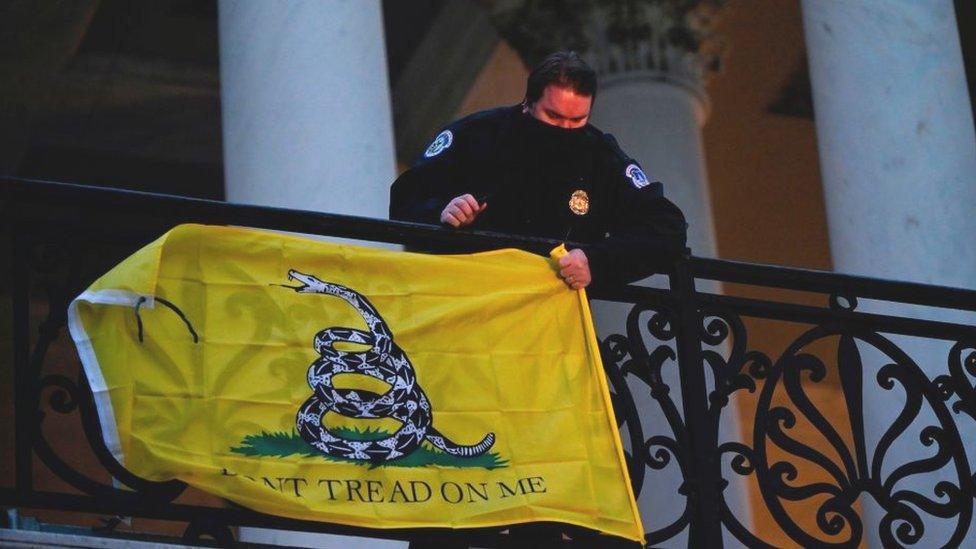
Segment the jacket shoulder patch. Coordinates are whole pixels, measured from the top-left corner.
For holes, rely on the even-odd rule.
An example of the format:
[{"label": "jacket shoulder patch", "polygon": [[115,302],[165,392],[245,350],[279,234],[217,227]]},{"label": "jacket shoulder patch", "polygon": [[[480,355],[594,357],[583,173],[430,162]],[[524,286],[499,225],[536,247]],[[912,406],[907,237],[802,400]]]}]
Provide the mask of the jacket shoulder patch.
[{"label": "jacket shoulder patch", "polygon": [[439,133],[424,152],[424,157],[429,158],[437,156],[452,145],[454,136],[451,130],[445,130]]},{"label": "jacket shoulder patch", "polygon": [[635,163],[630,163],[625,169],[624,173],[627,178],[629,178],[633,185],[638,189],[640,189],[650,184],[649,180],[640,167],[640,166]]}]

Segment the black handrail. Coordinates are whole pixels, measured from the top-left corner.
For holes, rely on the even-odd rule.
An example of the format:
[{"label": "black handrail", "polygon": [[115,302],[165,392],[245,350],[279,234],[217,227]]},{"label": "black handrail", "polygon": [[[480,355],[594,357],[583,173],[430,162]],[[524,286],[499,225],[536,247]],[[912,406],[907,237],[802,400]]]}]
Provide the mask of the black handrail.
[{"label": "black handrail", "polygon": [[[10,200],[79,206],[119,207],[130,211],[172,209],[188,220],[319,234],[397,244],[410,240],[422,240],[433,243],[462,244],[484,247],[517,247],[531,249],[550,249],[562,242],[553,239],[469,229],[456,230],[424,224],[293,209],[230,203],[224,201],[15,177],[0,177],[0,197]],[[697,278],[722,282],[753,284],[802,291],[858,296],[863,298],[962,310],[976,311],[976,290],[844,274],[827,271],[690,256],[691,274]],[[654,250],[659,253],[674,253],[679,250]]]},{"label": "black handrail", "polygon": [[765,286],[801,291],[857,296],[863,298],[962,310],[976,311],[976,290],[956,288],[945,286],[890,280],[810,269],[776,266],[706,258],[693,257],[691,261],[693,274],[696,278],[743,284],[755,284],[760,281]]}]

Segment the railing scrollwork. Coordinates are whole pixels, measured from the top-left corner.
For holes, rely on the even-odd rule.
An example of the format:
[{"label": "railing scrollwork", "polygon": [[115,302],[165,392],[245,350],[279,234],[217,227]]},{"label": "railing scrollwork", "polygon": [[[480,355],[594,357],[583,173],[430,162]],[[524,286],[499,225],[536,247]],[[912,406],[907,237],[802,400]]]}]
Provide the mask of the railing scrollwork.
[{"label": "railing scrollwork", "polygon": [[[629,309],[616,330],[601,338],[600,347],[634,491],[643,501],[668,486],[668,507],[645,523],[647,545],[673,546],[684,543],[717,546],[732,540],[749,547],[856,547],[875,539],[886,547],[960,547],[974,540],[973,510],[976,479],[976,328],[970,324],[864,311],[866,304],[881,301],[976,313],[976,292],[683,256],[675,259],[668,289],[628,287],[594,289],[592,300],[625,303]],[[12,217],[5,223],[14,335],[16,413],[15,486],[0,486],[0,505],[98,512],[118,531],[117,514],[185,522],[183,541],[233,545],[235,526],[269,526],[413,540],[430,539],[470,540],[479,546],[504,546],[513,535],[539,535],[541,539],[596,543],[594,533],[559,525],[467,532],[380,531],[269,517],[230,504],[220,507],[183,503],[190,489],[180,482],[151,482],[128,473],[102,440],[92,395],[65,335],[65,313],[69,300],[114,262],[182,221],[232,224],[391,242],[429,241],[546,247],[545,239],[447,231],[425,226],[305,212],[286,212],[207,201],[2,178],[0,205]],[[819,305],[697,291],[701,279],[819,294]],[[78,462],[78,447],[66,452],[60,434],[67,423],[81,425],[88,458]],[[53,210],[63,213],[72,227],[56,231],[38,221]],[[49,474],[70,489],[60,492],[35,480]],[[123,235],[104,229],[106,223],[132,228]],[[773,338],[764,330],[774,322],[786,326]]]}]

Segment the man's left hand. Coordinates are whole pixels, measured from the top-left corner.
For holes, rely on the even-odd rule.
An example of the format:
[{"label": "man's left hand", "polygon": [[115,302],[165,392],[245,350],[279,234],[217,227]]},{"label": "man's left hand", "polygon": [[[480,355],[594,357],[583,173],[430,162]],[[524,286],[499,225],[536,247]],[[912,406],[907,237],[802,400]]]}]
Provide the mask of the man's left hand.
[{"label": "man's left hand", "polygon": [[560,269],[559,273],[567,285],[574,289],[579,289],[587,287],[591,281],[591,275],[586,254],[580,249],[573,249],[559,259],[559,263]]}]

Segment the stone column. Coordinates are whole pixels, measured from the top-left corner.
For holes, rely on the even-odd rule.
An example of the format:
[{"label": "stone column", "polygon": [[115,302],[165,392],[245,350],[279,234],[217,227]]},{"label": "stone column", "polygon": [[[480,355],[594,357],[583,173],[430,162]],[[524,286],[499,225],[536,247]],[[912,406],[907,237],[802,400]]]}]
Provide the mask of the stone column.
[{"label": "stone column", "polygon": [[[560,49],[573,49],[581,53],[598,73],[600,86],[591,117],[592,124],[616,136],[623,150],[639,161],[650,179],[663,181],[666,196],[681,208],[689,222],[689,245],[696,256],[715,257],[716,248],[701,132],[710,108],[704,88],[707,73],[718,65],[718,52],[711,34],[711,17],[722,2],[641,2],[636,0],[611,4],[591,2],[566,10],[563,6],[545,7],[528,2],[504,2],[494,15],[501,32],[531,67],[547,54]],[[680,516],[683,506],[677,502],[682,474],[673,460],[663,472],[648,471],[639,501],[646,530],[658,530]],[[658,434],[670,435],[661,407],[649,396],[646,385],[636,381],[632,391],[647,435]],[[629,306],[605,302],[593,302],[594,321],[601,338],[613,333],[626,333],[624,324]],[[750,519],[742,485],[733,477],[725,495],[741,520],[748,524]],[[740,440],[737,409],[733,402],[723,413],[722,440]],[[663,374],[678,408],[682,405],[677,367],[667,366]],[[699,283],[698,291],[719,291],[718,284]],[[657,277],[645,283],[658,286],[667,282]]]},{"label": "stone column", "polygon": [[[672,27],[688,28],[686,21],[658,5],[643,4],[620,20],[607,13],[598,13],[595,19],[605,26],[598,32],[590,32],[591,47],[585,56],[600,75],[600,87],[591,118],[593,124],[616,137],[623,150],[640,162],[649,179],[663,181],[666,196],[681,208],[689,223],[688,244],[695,256],[715,257],[717,252],[701,131],[711,107],[704,86],[710,55],[659,39]],[[647,530],[659,529],[675,517],[665,509],[681,510],[674,505],[682,476],[676,467],[665,474],[648,474],[639,502]],[[595,303],[593,308],[596,326],[602,338],[613,333],[623,333],[628,307],[613,303]],[[667,433],[667,421],[658,404],[650,398],[644,385],[639,383],[633,386],[643,424],[654,433]],[[721,440],[740,440],[737,407],[732,402],[723,415]],[[663,374],[677,406],[681,406],[680,382],[677,367],[666,368]],[[741,500],[743,504],[732,508],[748,510],[741,487],[733,483],[724,496],[731,501]],[[698,291],[720,292],[720,284],[705,281],[698,284]],[[642,26],[652,29],[647,37],[625,31]],[[643,283],[660,287],[667,285],[662,276]],[[745,523],[749,522],[748,511],[737,513]],[[612,29],[624,38],[616,41]]]},{"label": "stone column", "polygon": [[[835,271],[909,281],[976,288],[976,248],[972,244],[976,229],[976,140],[952,0],[875,0],[870,2],[806,0],[802,2],[831,250]],[[869,451],[905,403],[904,390],[881,390],[874,376],[879,365],[864,363],[864,413]],[[892,337],[932,378],[946,371],[949,343]],[[880,547],[879,524],[886,511],[865,494],[861,499],[867,545]],[[945,471],[912,477],[898,486],[939,501],[933,490]],[[951,526],[922,512],[926,524],[922,545],[942,545]],[[893,467],[931,455],[932,448],[920,447],[916,436],[911,449],[890,453],[885,462]],[[920,311],[905,307],[866,304],[859,309],[919,317]],[[921,317],[975,323],[971,315],[927,311]],[[938,424],[934,416],[923,409],[917,425]],[[971,428],[962,438],[970,441],[976,434]]]},{"label": "stone column", "polygon": [[714,16],[724,1],[718,0],[642,2],[638,0],[613,3],[586,2],[569,9],[564,6],[540,6],[530,2],[510,0],[499,3],[493,16],[503,35],[522,56],[528,66],[532,66],[544,56],[559,49],[574,49],[583,55],[599,75],[600,87],[591,118],[594,125],[616,136],[625,151],[639,161],[650,179],[664,181],[666,195],[682,209],[689,221],[689,245],[697,256],[715,257],[716,249],[701,133],[709,111],[709,102],[703,87],[707,74],[719,65],[718,42],[712,34]]},{"label": "stone column", "polygon": [[[288,2],[244,2],[221,0],[219,4],[221,86],[226,193],[227,201],[383,218],[387,216],[389,187],[396,174],[384,32],[379,0],[292,0]],[[405,547],[403,542],[246,528],[241,529],[241,541],[293,545],[350,547]]]},{"label": "stone column", "polygon": [[385,218],[388,210],[388,189],[395,175],[395,158],[381,7],[379,0],[297,0],[286,3],[221,1],[219,5],[220,54],[224,160],[227,197],[228,201]]},{"label": "stone column", "polygon": [[[716,246],[701,130],[708,116],[709,104],[702,80],[676,71],[676,67],[689,68],[700,66],[697,57],[681,51],[670,50],[661,52],[679,63],[670,69],[645,63],[634,64],[627,69],[610,72],[609,68],[627,66],[613,58],[615,47],[610,46],[598,55],[590,54],[592,65],[601,69],[600,87],[591,118],[593,124],[616,137],[623,150],[640,162],[649,179],[663,181],[666,196],[681,208],[689,223],[688,244],[694,255],[716,257]],[[673,508],[681,473],[676,469],[667,475],[649,475],[639,502],[646,528],[655,529],[664,526],[662,509]],[[624,323],[629,307],[614,303],[596,302],[593,307],[594,321],[602,338],[613,333],[624,333]],[[639,383],[634,386],[643,423],[655,432],[667,432],[667,422],[658,404],[648,397],[646,388]],[[738,438],[738,417],[734,405],[730,405],[723,417],[723,439]],[[672,398],[681,407],[680,383],[676,367],[665,374]],[[705,281],[698,284],[698,291],[720,292],[720,284]],[[666,288],[666,279],[655,277],[643,284]],[[655,22],[667,24],[667,19],[653,18]]]},{"label": "stone column", "polygon": [[953,286],[976,287],[976,247],[971,245],[976,229],[976,138],[952,0],[877,0],[870,2],[804,0],[802,6],[813,88],[818,141],[833,262],[837,271]]},{"label": "stone column", "polygon": [[706,257],[716,257],[716,247],[701,130],[707,118],[708,100],[702,87],[675,80],[663,73],[651,71],[635,71],[604,77],[592,114],[592,122],[598,127],[616,137],[623,150],[640,162],[649,179],[664,181],[666,196],[681,208],[689,223],[688,244],[694,254]]}]

